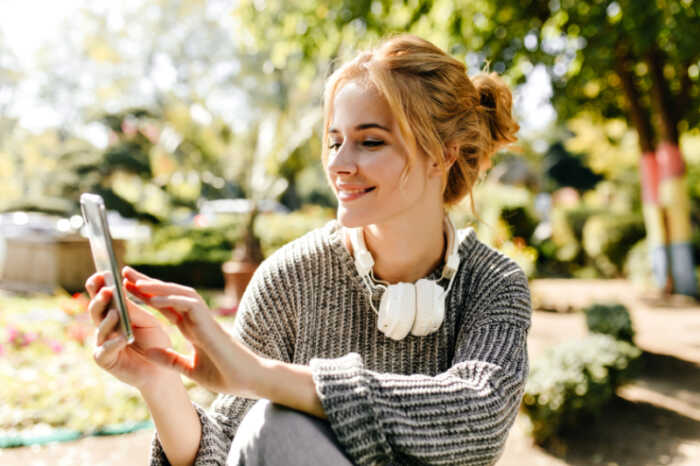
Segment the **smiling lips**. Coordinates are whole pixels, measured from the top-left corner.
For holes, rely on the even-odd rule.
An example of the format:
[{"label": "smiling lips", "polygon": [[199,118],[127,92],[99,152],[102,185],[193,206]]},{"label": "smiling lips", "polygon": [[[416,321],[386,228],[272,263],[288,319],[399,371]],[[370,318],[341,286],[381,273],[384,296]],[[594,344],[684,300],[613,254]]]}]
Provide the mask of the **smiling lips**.
[{"label": "smiling lips", "polygon": [[364,187],[338,186],[337,196],[340,201],[347,202],[355,200],[374,190],[375,187],[364,188]]}]

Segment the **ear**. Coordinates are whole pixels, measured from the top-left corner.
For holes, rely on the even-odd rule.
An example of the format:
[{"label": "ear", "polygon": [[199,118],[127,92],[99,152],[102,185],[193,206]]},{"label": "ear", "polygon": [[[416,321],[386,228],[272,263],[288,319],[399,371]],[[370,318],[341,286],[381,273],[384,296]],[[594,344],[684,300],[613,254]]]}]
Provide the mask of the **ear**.
[{"label": "ear", "polygon": [[[456,160],[459,153],[459,146],[454,143],[450,143],[445,148],[445,170],[449,172],[449,170]],[[431,175],[441,175],[441,171],[439,169],[439,164],[436,162],[432,162],[430,166],[431,171]]]},{"label": "ear", "polygon": [[448,171],[457,159],[459,154],[459,146],[455,143],[449,143],[446,147],[446,154],[447,158],[446,161],[446,166]]}]

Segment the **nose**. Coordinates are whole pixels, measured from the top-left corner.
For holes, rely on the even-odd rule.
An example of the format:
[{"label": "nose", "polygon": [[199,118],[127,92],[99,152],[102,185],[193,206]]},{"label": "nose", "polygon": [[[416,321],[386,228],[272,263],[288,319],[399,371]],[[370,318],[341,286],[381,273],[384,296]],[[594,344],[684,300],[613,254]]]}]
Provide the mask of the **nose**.
[{"label": "nose", "polygon": [[357,171],[357,165],[356,160],[352,153],[351,148],[347,144],[343,143],[336,151],[332,151],[329,153],[327,170],[330,175],[354,175]]}]

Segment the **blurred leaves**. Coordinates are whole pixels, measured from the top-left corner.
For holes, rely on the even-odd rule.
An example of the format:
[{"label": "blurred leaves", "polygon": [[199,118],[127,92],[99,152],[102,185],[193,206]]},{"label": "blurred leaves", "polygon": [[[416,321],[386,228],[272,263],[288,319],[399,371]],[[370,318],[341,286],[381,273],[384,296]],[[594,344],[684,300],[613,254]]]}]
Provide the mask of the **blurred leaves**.
[{"label": "blurred leaves", "polygon": [[530,419],[530,429],[536,443],[545,444],[563,429],[575,429],[599,415],[613,396],[617,387],[635,374],[635,363],[641,354],[639,348],[625,341],[618,340],[608,335],[597,333],[582,339],[561,344],[550,349],[532,363],[525,389],[522,407]]}]

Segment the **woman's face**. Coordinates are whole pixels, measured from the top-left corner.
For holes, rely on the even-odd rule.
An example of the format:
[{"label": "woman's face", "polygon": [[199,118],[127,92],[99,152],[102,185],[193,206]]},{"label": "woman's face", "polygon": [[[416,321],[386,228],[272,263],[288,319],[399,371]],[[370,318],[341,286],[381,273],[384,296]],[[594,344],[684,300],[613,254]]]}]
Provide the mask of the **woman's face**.
[{"label": "woman's face", "polygon": [[326,173],[339,202],[338,219],[345,227],[355,227],[386,222],[401,219],[415,221],[426,207],[426,196],[429,182],[435,182],[428,174],[428,158],[424,156],[415,157],[403,183],[401,179],[409,157],[407,149],[387,102],[374,87],[356,80],[347,82],[336,93],[333,103],[333,113],[329,127]]}]

